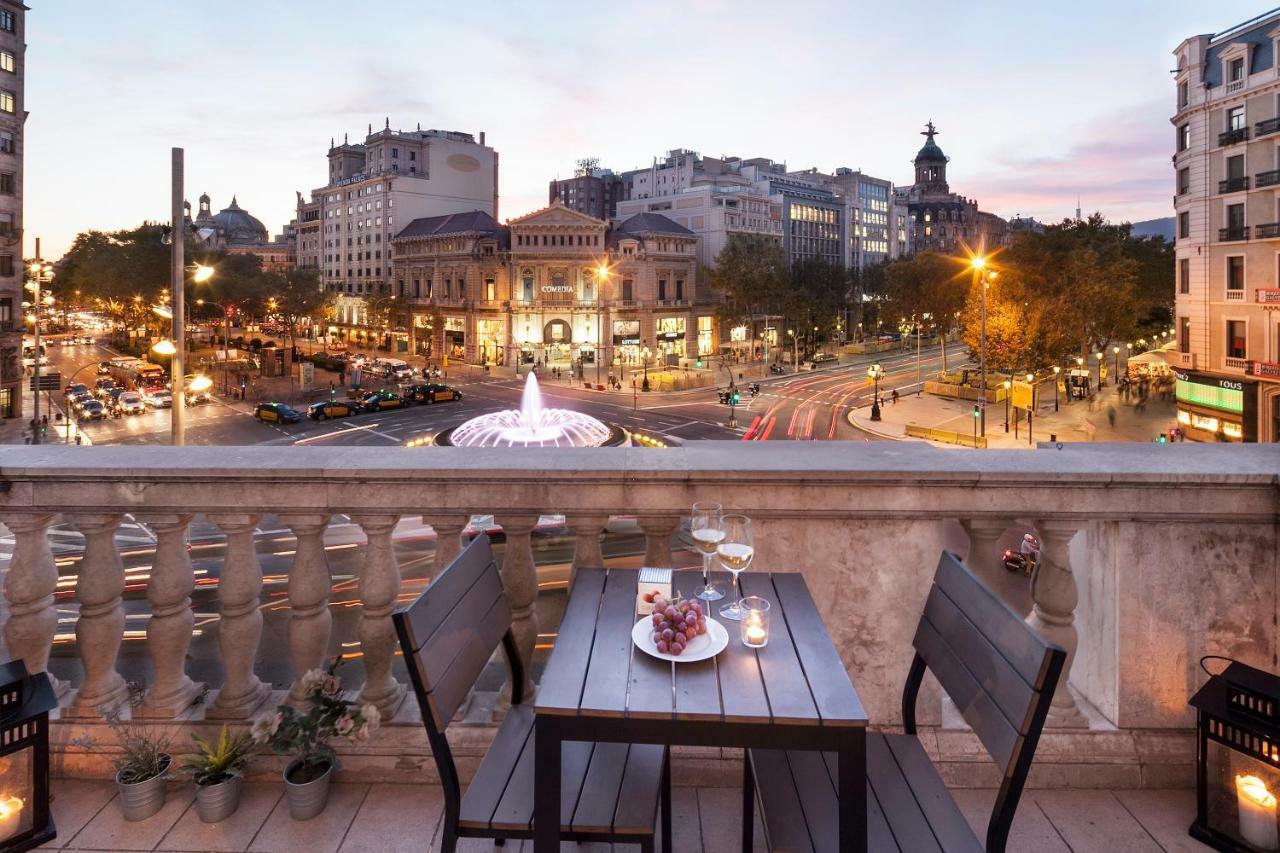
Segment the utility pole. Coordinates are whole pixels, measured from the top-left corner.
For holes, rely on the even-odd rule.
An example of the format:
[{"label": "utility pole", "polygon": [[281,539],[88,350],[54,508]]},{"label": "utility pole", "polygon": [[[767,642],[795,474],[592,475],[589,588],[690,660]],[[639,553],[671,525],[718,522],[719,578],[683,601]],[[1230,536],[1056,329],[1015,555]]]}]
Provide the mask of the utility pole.
[{"label": "utility pole", "polygon": [[171,417],[171,445],[182,447],[185,443],[185,331],[184,248],[185,226],[183,203],[184,163],[184,149],[174,146],[171,153],[171,222],[171,296],[173,341],[175,349],[170,365],[171,383],[173,389]]}]

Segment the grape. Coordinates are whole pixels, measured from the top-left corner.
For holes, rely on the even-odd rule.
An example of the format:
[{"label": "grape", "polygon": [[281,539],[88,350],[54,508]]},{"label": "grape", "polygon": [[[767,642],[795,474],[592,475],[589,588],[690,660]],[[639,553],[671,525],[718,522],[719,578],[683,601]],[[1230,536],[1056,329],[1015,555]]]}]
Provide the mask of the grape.
[{"label": "grape", "polygon": [[655,643],[663,640],[661,632],[654,631],[651,637]]},{"label": "grape", "polygon": [[674,622],[678,614],[678,612],[675,607],[668,605],[664,612],[664,614],[668,620]]},{"label": "grape", "polygon": [[660,635],[663,640],[670,642],[675,638],[675,632],[671,628],[667,628],[662,631]]},{"label": "grape", "polygon": [[701,635],[706,634],[707,630],[705,622],[700,622],[697,627],[697,634]]},{"label": "grape", "polygon": [[652,623],[656,626],[660,626],[661,622],[663,621],[662,614],[658,613],[654,613],[652,616]]},{"label": "grape", "polygon": [[682,645],[687,644],[687,635],[682,631],[677,631],[674,635],[674,640],[678,643]]},{"label": "grape", "polygon": [[667,642],[663,640],[658,640],[656,644],[657,651],[661,653],[667,653],[669,648]]},{"label": "grape", "polygon": [[668,650],[670,654],[676,656],[680,656],[684,649],[683,645],[677,642],[670,645]]}]

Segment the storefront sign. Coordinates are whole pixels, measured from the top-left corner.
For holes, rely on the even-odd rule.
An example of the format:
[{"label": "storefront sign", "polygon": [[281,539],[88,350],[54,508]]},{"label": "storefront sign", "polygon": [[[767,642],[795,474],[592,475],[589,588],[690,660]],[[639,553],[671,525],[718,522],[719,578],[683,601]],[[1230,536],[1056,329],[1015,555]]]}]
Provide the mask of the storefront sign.
[{"label": "storefront sign", "polygon": [[465,327],[466,319],[462,317],[447,317],[444,322],[446,331],[452,331],[465,332]]},{"label": "storefront sign", "polygon": [[571,293],[573,289],[572,285],[543,285],[540,290],[544,293]]},{"label": "storefront sign", "polygon": [[680,340],[684,338],[684,332],[665,332],[660,335],[662,339],[670,341],[673,340]]},{"label": "storefront sign", "polygon": [[641,343],[641,339],[638,337],[629,337],[615,336],[615,343],[622,345],[633,345],[637,346]]},{"label": "storefront sign", "polygon": [[1255,361],[1250,361],[1249,364],[1248,374],[1254,377],[1272,381],[1280,381],[1280,364]]}]

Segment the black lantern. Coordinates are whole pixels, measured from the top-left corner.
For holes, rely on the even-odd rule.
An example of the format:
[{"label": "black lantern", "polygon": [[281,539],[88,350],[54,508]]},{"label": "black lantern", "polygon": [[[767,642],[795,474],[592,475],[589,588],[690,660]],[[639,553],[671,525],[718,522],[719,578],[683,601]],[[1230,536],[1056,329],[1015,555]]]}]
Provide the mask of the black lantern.
[{"label": "black lantern", "polygon": [[0,664],[0,851],[27,851],[53,839],[56,834],[49,807],[49,760],[48,713],[58,706],[47,673],[29,674],[21,660]]},{"label": "black lantern", "polygon": [[1280,678],[1233,660],[1220,674],[1213,674],[1189,702],[1197,711],[1197,818],[1190,828],[1190,835],[1221,851],[1280,851],[1280,824],[1277,820],[1277,803],[1280,798]]}]

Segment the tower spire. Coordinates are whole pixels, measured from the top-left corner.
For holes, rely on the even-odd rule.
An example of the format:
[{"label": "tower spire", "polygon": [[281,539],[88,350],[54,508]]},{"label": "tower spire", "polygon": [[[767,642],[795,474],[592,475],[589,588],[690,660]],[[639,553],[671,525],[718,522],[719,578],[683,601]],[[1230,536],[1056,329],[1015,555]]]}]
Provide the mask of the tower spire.
[{"label": "tower spire", "polygon": [[1081,210],[1080,197],[1078,194],[1077,201],[1077,206],[1075,212],[1075,218],[1076,222],[1080,222],[1082,218],[1081,215]]}]

